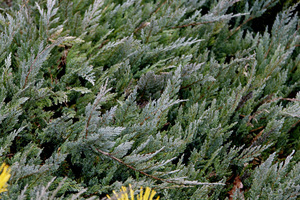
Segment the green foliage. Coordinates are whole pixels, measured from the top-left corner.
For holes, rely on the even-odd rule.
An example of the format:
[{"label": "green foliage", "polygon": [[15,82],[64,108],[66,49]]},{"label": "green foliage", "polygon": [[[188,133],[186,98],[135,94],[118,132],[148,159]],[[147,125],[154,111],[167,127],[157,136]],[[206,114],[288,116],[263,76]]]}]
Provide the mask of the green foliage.
[{"label": "green foliage", "polygon": [[[299,16],[296,11],[300,4],[288,1],[278,11],[279,0],[253,0],[249,1],[223,0],[210,1],[204,0],[149,1],[145,0],[91,0],[87,1],[54,0],[24,1],[0,1],[0,162],[11,165],[11,175],[7,192],[1,193],[2,199],[103,199],[114,190],[118,191],[122,185],[132,185],[133,191],[142,186],[155,188],[162,199],[294,199],[299,198],[300,96]],[[267,14],[272,16],[268,24],[257,24]],[[239,177],[244,188],[236,188],[235,177]]]}]

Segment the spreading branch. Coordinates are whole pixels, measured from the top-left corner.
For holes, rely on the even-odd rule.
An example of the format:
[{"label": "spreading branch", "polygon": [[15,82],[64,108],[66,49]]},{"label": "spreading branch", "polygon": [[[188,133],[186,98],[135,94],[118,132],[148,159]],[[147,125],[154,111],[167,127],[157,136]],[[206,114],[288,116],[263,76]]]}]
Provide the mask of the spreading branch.
[{"label": "spreading branch", "polygon": [[164,182],[172,184],[181,185],[185,186],[188,185],[226,185],[223,183],[219,183],[197,182],[191,182],[193,181],[187,182],[182,182],[174,181],[166,179],[163,179],[149,174],[143,171],[137,169],[130,165],[126,163],[120,159],[107,152],[106,152],[94,147],[96,151],[97,151],[105,156],[106,156],[129,168],[143,175],[158,181]]}]

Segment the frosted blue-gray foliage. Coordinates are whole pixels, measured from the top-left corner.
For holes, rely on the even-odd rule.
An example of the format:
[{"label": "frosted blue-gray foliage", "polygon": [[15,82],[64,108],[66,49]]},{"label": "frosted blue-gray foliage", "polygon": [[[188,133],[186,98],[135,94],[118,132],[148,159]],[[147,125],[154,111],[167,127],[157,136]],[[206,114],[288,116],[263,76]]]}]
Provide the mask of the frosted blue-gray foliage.
[{"label": "frosted blue-gray foliage", "polygon": [[291,168],[291,161],[293,157],[294,151],[286,158],[287,159],[283,162],[272,164],[276,154],[274,153],[262,164],[255,170],[252,176],[253,180],[253,185],[249,191],[251,199],[258,199],[262,198],[271,199],[298,199],[300,190],[299,184],[300,178],[300,168],[299,162]]},{"label": "frosted blue-gray foliage", "polygon": [[[280,1],[276,0],[255,0],[251,1],[223,0],[212,1],[204,0],[151,1],[143,0],[115,0],[73,1],[26,1],[16,0],[11,7],[0,10],[0,113],[0,163],[7,162],[12,170],[7,193],[1,193],[2,199],[94,199],[101,198],[124,185],[132,184],[133,188],[154,187],[163,199],[225,199],[228,195],[234,176],[240,176],[245,186],[245,191],[235,191],[231,199],[297,199],[300,178],[299,153],[288,148],[299,146],[299,142],[292,140],[300,118],[299,65],[300,55],[295,55],[299,50],[299,18],[295,11],[299,3],[279,13],[271,28],[256,34],[251,28],[251,20],[260,17]],[[284,161],[277,161],[276,154],[289,155]],[[274,152],[266,161],[266,154]]]}]

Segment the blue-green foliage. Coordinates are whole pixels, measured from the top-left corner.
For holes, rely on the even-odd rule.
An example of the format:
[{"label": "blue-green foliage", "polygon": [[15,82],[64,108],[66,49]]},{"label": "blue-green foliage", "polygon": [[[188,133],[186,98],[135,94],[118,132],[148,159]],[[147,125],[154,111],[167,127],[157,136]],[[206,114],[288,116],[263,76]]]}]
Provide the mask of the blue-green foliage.
[{"label": "blue-green foliage", "polygon": [[[285,3],[285,8],[273,14],[274,20],[271,24],[261,24],[262,33],[253,30],[252,20],[258,20],[275,5],[282,2],[278,0],[254,0],[250,1],[222,0],[211,1],[203,0],[150,1],[146,0],[72,0],[53,0],[25,1],[0,1],[0,163],[7,162],[12,169],[7,192],[1,194],[2,199],[104,199],[106,194],[129,184],[135,189],[141,187],[154,187],[163,199],[297,199],[300,185],[299,148],[300,89],[299,18],[296,10],[299,4]],[[243,184],[243,188],[236,188],[234,181],[236,176]]]}]

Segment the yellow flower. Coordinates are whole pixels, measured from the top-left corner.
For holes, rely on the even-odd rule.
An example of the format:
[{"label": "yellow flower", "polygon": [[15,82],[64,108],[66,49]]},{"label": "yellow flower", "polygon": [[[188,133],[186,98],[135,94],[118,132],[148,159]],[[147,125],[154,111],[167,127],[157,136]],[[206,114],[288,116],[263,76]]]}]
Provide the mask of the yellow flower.
[{"label": "yellow flower", "polygon": [[0,178],[0,193],[7,191],[6,187],[8,186],[6,184],[9,179],[11,175],[10,174],[10,170],[8,166],[9,165],[7,165],[4,163],[3,163],[0,168],[0,173],[1,171]]},{"label": "yellow flower", "polygon": [[[130,194],[128,194],[127,188],[123,186],[122,187],[120,190],[120,193],[115,193],[117,192],[113,191],[115,199],[114,197],[113,199],[119,200],[135,200],[134,195],[134,191],[132,189],[130,183],[129,185],[129,192]],[[156,193],[153,189],[152,191],[148,186],[146,189],[144,195],[143,193],[143,189],[141,186],[140,193],[140,194],[136,196],[136,199],[139,200],[153,200],[153,198]],[[109,195],[106,196],[110,199],[112,199]],[[159,200],[159,196],[155,199],[158,200]],[[130,195],[130,199],[129,199],[129,195]]]}]

